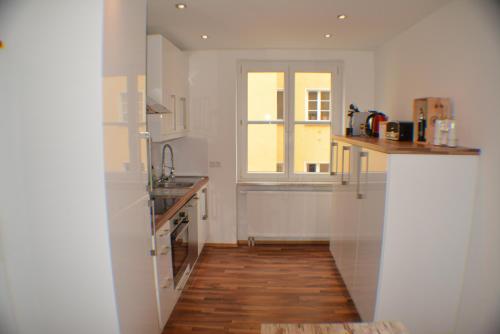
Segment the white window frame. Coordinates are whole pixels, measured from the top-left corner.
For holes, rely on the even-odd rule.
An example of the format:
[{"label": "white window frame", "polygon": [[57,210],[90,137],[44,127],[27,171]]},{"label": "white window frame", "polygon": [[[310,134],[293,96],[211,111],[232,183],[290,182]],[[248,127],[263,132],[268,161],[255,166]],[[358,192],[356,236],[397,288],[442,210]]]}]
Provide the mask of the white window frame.
[{"label": "white window frame", "polygon": [[[305,121],[315,123],[330,123],[332,118],[331,113],[332,108],[331,107],[332,100],[331,95],[331,90],[329,90],[321,88],[306,88],[305,91],[305,106],[304,110],[305,116]],[[318,103],[316,111],[316,115],[317,119],[315,120],[309,120],[309,92],[315,92],[319,93],[318,96],[319,97],[322,92],[329,92],[330,94],[330,107],[328,111],[329,113],[329,120],[321,120],[321,112],[323,111],[321,108],[321,102],[325,100],[320,99],[322,98],[317,98],[316,101]]]},{"label": "white window frame", "polygon": [[[343,112],[344,108],[343,97],[343,61],[248,61],[238,61],[237,68],[238,73],[237,80],[237,137],[238,141],[237,146],[238,168],[237,177],[240,182],[254,181],[275,182],[305,182],[334,181],[336,177],[326,173],[294,173],[294,130],[296,124],[308,124],[315,123],[320,124],[331,123],[330,129],[331,135],[335,134],[340,135],[344,126]],[[284,121],[248,121],[247,104],[247,76],[249,72],[285,72],[284,85]],[[284,146],[285,157],[283,173],[251,173],[247,172],[248,160],[247,144],[248,137],[247,124],[279,124],[284,123]],[[320,73],[331,72],[332,76],[330,95],[330,121],[295,121],[294,94],[289,94],[295,86],[294,77],[296,72],[316,72]]]}]

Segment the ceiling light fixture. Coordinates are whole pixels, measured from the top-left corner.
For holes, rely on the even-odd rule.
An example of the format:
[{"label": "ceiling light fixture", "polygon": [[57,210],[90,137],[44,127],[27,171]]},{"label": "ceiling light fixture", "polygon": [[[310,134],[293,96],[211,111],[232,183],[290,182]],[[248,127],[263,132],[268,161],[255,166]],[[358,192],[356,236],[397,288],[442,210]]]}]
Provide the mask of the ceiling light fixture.
[{"label": "ceiling light fixture", "polygon": [[331,38],[331,34],[325,34],[324,37],[327,38]]},{"label": "ceiling light fixture", "polygon": [[187,8],[187,5],[183,3],[179,3],[174,6],[178,9],[183,9]]},{"label": "ceiling light fixture", "polygon": [[343,20],[347,18],[348,17],[344,14],[341,14],[336,17],[340,20]]},{"label": "ceiling light fixture", "polygon": [[201,35],[201,38],[205,40],[209,39],[208,38],[208,35]]}]

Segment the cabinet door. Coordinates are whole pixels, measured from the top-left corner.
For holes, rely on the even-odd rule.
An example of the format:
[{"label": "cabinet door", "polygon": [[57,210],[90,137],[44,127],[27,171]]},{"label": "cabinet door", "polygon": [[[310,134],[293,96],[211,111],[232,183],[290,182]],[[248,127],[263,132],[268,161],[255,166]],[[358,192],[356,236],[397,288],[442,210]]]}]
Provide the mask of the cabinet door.
[{"label": "cabinet door", "polygon": [[371,183],[363,187],[363,198],[359,200],[359,227],[357,239],[358,241],[358,249],[356,263],[356,272],[355,287],[353,291],[353,298],[359,313],[363,321],[373,321],[376,300],[382,244],[382,238],[385,204],[385,183],[376,183]]},{"label": "cabinet door", "polygon": [[356,188],[356,198],[358,202],[359,218],[359,226],[357,236],[357,252],[354,287],[351,292],[352,297],[359,313],[363,321],[373,321],[376,300],[381,253],[383,224],[384,220],[385,202],[385,183],[387,159],[387,155],[382,153],[369,150],[363,149],[359,151],[359,169]]},{"label": "cabinet door", "polygon": [[333,213],[333,226],[331,234],[331,250],[338,269],[349,291],[353,290],[355,275],[355,266],[357,254],[357,236],[359,221],[359,201],[356,200],[355,194],[355,189],[354,185],[335,186],[333,193],[333,201],[332,205]]}]

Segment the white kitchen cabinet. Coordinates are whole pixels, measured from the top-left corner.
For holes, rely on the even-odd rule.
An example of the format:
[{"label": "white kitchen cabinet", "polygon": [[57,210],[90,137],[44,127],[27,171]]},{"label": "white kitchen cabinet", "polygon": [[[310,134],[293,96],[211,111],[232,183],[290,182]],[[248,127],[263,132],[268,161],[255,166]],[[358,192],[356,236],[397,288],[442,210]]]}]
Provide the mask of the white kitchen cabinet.
[{"label": "white kitchen cabinet", "polygon": [[355,198],[358,203],[358,221],[356,263],[354,286],[352,290],[352,296],[361,318],[373,320],[374,316],[382,245],[382,236],[384,219],[386,180],[387,154],[363,148],[355,147],[354,151],[358,160],[358,177],[356,177],[356,194]]},{"label": "white kitchen cabinet", "polygon": [[[331,250],[338,268],[362,319],[370,322],[373,318],[377,287],[384,213],[385,191],[385,165],[386,155],[382,154],[343,143],[339,143],[340,152],[344,152],[344,168],[339,167],[339,173],[344,172],[343,183],[335,185],[333,193],[333,228],[331,238]],[[376,174],[378,181],[371,181]],[[345,170],[352,166],[349,173]]]},{"label": "white kitchen cabinet", "polygon": [[350,146],[351,156],[348,163],[351,167],[350,179],[344,176],[344,184],[339,181],[333,186],[333,215],[330,249],[356,307],[363,321],[396,320],[401,321],[415,334],[453,333],[460,298],[462,277],[465,267],[474,196],[477,155],[430,154],[388,154],[353,144],[351,140],[340,145]]},{"label": "white kitchen cabinet", "polygon": [[148,35],[147,42],[147,93],[149,106],[156,103],[164,107],[160,113],[148,113],[148,128],[154,142],[161,142],[186,136],[188,131],[188,62],[187,55],[172,43],[160,35]]},{"label": "white kitchen cabinet", "polygon": [[163,329],[167,322],[177,300],[177,295],[174,286],[174,282],[172,270],[171,247],[169,224],[167,223],[158,230],[153,237],[155,244],[154,269],[156,285],[157,302],[158,316],[160,328]]}]

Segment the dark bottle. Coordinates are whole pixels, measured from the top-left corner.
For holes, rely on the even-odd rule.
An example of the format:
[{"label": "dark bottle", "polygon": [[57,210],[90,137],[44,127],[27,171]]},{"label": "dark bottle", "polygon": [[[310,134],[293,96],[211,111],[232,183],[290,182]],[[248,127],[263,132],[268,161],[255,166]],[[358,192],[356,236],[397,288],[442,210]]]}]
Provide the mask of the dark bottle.
[{"label": "dark bottle", "polygon": [[418,141],[423,142],[427,141],[426,140],[425,134],[426,126],[426,122],[423,111],[421,111],[419,115],[418,124]]}]

